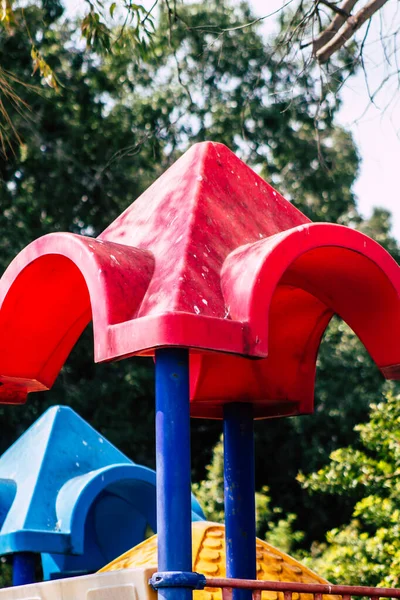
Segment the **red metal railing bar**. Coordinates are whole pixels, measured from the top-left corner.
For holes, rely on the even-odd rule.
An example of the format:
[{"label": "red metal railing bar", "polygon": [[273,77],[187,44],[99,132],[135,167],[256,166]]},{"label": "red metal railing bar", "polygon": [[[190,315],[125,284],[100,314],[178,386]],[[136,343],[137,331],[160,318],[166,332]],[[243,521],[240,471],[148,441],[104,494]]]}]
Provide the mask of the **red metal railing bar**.
[{"label": "red metal railing bar", "polygon": [[381,597],[390,598],[400,598],[400,588],[380,588],[361,586],[333,585],[327,584],[309,584],[292,582],[260,581],[242,579],[212,578],[206,578],[206,587],[220,588],[224,591],[232,588],[271,591],[284,592],[284,600],[289,600],[293,592],[305,593],[319,595],[326,594],[330,595],[353,596],[368,596],[372,599]]}]

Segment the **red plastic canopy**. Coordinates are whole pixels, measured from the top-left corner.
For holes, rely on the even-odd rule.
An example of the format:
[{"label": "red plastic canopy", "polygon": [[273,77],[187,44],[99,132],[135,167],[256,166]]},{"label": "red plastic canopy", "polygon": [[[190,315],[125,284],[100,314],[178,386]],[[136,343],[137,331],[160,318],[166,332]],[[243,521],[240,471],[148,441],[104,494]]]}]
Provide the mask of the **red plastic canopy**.
[{"label": "red plastic canopy", "polygon": [[400,271],[398,265],[382,247],[363,234],[343,226],[313,223],[223,145],[209,142],[195,145],[96,239],[66,233],[46,235],[30,244],[15,258],[0,281],[0,403],[24,403],[27,393],[50,388],[83,329],[93,319],[95,361],[109,361],[137,354],[152,355],[157,347],[182,346],[190,348],[192,416],[221,418],[223,403],[234,401],[253,402],[257,418],[312,412],[316,359],[320,340],[333,314],[337,313],[357,334],[386,378],[400,378]]}]

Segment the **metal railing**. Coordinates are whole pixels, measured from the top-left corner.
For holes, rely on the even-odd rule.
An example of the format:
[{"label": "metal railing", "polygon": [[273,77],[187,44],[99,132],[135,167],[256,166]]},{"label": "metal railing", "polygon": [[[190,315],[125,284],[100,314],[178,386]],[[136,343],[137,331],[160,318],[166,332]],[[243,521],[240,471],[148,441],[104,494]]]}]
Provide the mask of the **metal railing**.
[{"label": "metal railing", "polygon": [[289,582],[265,581],[260,581],[240,579],[214,578],[206,578],[205,587],[210,588],[220,588],[222,591],[223,600],[232,600],[232,591],[235,589],[243,589],[252,590],[253,594],[253,600],[261,600],[261,595],[262,591],[275,592],[281,592],[284,596],[284,600],[293,600],[292,595],[296,593],[311,594],[314,596],[314,600],[322,600],[322,595],[341,596],[343,600],[349,600],[353,597],[386,598],[400,598],[400,588],[384,588],[360,586],[335,585],[325,584],[312,584]]}]

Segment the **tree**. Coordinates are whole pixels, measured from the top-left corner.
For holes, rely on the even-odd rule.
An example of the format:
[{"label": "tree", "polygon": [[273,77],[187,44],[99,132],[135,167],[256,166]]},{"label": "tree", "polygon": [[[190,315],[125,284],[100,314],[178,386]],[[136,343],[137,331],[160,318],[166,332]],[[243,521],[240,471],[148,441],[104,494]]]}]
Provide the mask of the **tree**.
[{"label": "tree", "polygon": [[[33,39],[41,40],[44,55],[58,74],[58,91],[45,87],[38,92],[24,85],[20,90],[22,100],[31,107],[31,117],[11,104],[7,105],[21,141],[6,127],[12,146],[8,158],[0,157],[0,230],[0,259],[2,269],[32,239],[47,232],[63,230],[90,235],[96,235],[193,142],[210,138],[226,143],[314,220],[331,220],[365,228],[395,251],[395,241],[390,239],[388,216],[379,211],[369,223],[361,220],[351,188],[358,169],[358,156],[350,135],[335,125],[336,95],[344,74],[328,83],[332,94],[323,109],[311,75],[299,72],[298,64],[283,62],[279,54],[265,44],[255,26],[243,28],[252,16],[246,4],[231,9],[218,2],[185,6],[171,41],[168,37],[168,13],[162,13],[155,29],[151,53],[138,57],[134,51],[138,42],[129,25],[114,52],[104,55],[84,52],[77,39],[75,25],[61,19],[57,0],[47,0],[42,4],[28,4],[23,12]],[[319,468],[333,449],[353,441],[353,425],[366,417],[368,402],[378,396],[384,383],[359,343],[344,325],[335,321],[327,334],[320,353],[317,385],[316,416],[256,424],[258,489],[268,484],[273,506],[281,506],[284,514],[298,513],[300,526],[310,521],[306,540],[319,539],[329,526],[339,523],[351,509],[349,503],[333,523],[330,514],[331,500],[324,505],[300,494],[295,478],[298,470]],[[3,425],[3,450],[51,403],[68,403],[135,460],[154,467],[152,361],[141,358],[105,365],[93,366],[91,333],[88,329],[73,352],[52,391],[46,394],[32,394],[26,407],[1,408],[0,419]],[[220,433],[220,423],[193,422],[193,480],[204,479],[204,471]],[[7,72],[13,71],[18,80],[26,81],[31,71],[30,58],[26,55],[24,33],[16,28],[13,36],[0,38],[0,52]],[[205,32],[201,25],[204,21],[229,29],[223,39],[214,29]],[[294,89],[289,104],[285,98],[286,88]]]},{"label": "tree", "polygon": [[400,473],[400,396],[388,391],[385,399],[377,404],[372,404],[369,421],[355,428],[358,438],[353,446],[336,450],[331,455],[329,464],[309,476],[300,475],[299,479],[304,487],[314,493],[332,494],[336,496],[346,496],[352,499],[353,509],[351,519],[347,524],[329,531],[326,538],[326,543],[314,546],[310,562],[314,568],[334,582],[395,587],[399,585],[400,575],[400,546],[399,525],[400,505],[399,501],[400,483],[399,477]]}]

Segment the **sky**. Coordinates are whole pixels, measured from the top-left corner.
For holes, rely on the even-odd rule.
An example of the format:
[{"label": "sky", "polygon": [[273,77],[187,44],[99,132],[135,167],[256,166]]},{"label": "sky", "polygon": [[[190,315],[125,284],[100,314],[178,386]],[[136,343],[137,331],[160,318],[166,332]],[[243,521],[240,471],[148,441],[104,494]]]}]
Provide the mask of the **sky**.
[{"label": "sky", "polygon": [[[396,174],[400,169],[400,92],[396,92],[394,85],[388,85],[377,98],[375,107],[370,101],[363,71],[349,80],[342,92],[343,104],[338,116],[339,123],[352,132],[361,157],[361,167],[359,176],[354,186],[360,212],[365,218],[370,215],[373,206],[380,206],[389,209],[393,216],[393,234],[400,242],[400,189]],[[386,75],[384,58],[379,41],[381,15],[374,17],[369,36],[370,41],[366,46],[366,69],[368,73],[370,90],[374,90]],[[249,0],[254,12],[258,16],[263,16],[282,6],[282,0]],[[396,10],[399,4],[394,0],[389,0],[382,17],[393,29],[400,25],[400,20]],[[264,30],[267,35],[274,29],[270,18],[264,26]]]},{"label": "sky", "polygon": [[[369,217],[374,206],[386,207],[393,215],[393,234],[400,242],[400,189],[396,174],[400,169],[400,92],[392,86],[386,86],[376,100],[375,105],[370,102],[365,77],[362,71],[349,80],[342,92],[343,105],[338,115],[338,122],[352,132],[361,158],[360,172],[354,187],[359,210],[364,217]],[[399,4],[396,0],[390,0],[379,15],[374,17],[365,51],[366,65],[370,89],[374,90],[386,75],[384,58],[379,40],[381,18],[392,31],[400,27],[400,16],[397,12]],[[261,17],[273,12],[282,6],[288,0],[248,0],[255,14]],[[83,5],[82,0],[65,0],[66,8],[75,14]],[[274,33],[274,17],[263,20],[263,31],[266,36]],[[142,4],[150,8],[155,0],[142,0]]]}]

